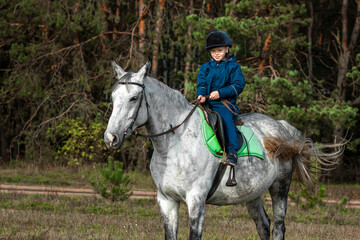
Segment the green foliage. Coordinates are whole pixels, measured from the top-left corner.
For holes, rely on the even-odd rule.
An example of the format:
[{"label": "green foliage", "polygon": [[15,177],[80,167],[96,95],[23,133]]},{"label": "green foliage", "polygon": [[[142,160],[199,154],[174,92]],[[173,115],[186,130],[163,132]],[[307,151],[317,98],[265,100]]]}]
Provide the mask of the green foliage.
[{"label": "green foliage", "polygon": [[338,208],[340,209],[342,213],[347,213],[348,211],[349,210],[343,207],[347,204],[347,203],[349,200],[349,198],[347,197],[343,197],[343,198],[339,204],[338,203]]},{"label": "green foliage", "polygon": [[56,159],[67,159],[69,166],[78,166],[85,162],[87,163],[95,161],[100,161],[106,157],[106,151],[107,149],[103,139],[103,133],[105,130],[106,125],[97,119],[96,119],[88,124],[80,118],[72,119],[64,118],[53,128],[49,128],[47,132],[47,139],[56,143],[57,146],[54,153]]},{"label": "green foliage", "polygon": [[111,199],[113,201],[123,201],[129,198],[132,193],[128,187],[130,181],[130,177],[124,173],[123,166],[121,162],[117,161],[113,161],[112,157],[108,157],[108,163],[102,166],[98,165],[97,169],[100,175],[97,180],[91,183],[95,191],[103,197],[107,199]]},{"label": "green foliage", "polygon": [[[188,43],[187,28],[191,23],[193,40],[192,45],[193,56],[199,51],[199,58],[184,60],[199,65],[209,60],[209,56],[205,49],[205,40],[208,33],[215,28],[226,31],[231,37],[233,44],[231,51],[240,59],[255,56],[259,56],[265,40],[270,34],[271,38],[271,47],[270,54],[274,64],[265,70],[265,74],[261,78],[252,65],[242,65],[247,84],[241,96],[241,110],[245,112],[257,110],[279,119],[287,119],[302,131],[306,132],[308,136],[320,137],[324,130],[329,134],[328,129],[336,127],[339,123],[350,127],[354,126],[357,109],[352,107],[350,103],[337,102],[333,99],[320,97],[314,93],[313,85],[303,77],[294,58],[298,49],[309,47],[305,36],[299,31],[309,23],[306,13],[306,4],[289,4],[285,1],[276,2],[270,0],[265,3],[261,1],[242,1],[237,3],[233,2],[226,4],[226,15],[210,19],[205,16],[199,16],[195,14],[186,16],[185,21],[175,21],[174,30],[178,37],[177,43],[184,52]],[[197,66],[191,81],[186,88],[191,91],[187,96],[194,96],[196,89],[191,87],[196,85]],[[186,73],[179,71],[179,77]],[[230,16],[230,9],[233,14]]]},{"label": "green foliage", "polygon": [[[267,77],[262,77],[254,76],[253,79],[247,79],[246,91],[242,92],[242,101],[254,103],[258,106],[263,103],[266,113],[279,119],[285,119],[289,121],[299,129],[304,132],[309,136],[314,137],[321,137],[325,132],[327,137],[332,138],[332,133],[327,130],[332,129],[339,125],[350,127],[355,126],[358,109],[352,106],[350,102],[341,102],[332,98],[324,98],[318,99],[314,95],[311,84],[307,81],[303,79],[294,80],[294,76],[297,76],[296,71],[291,71],[286,78],[280,78],[271,79]],[[248,111],[251,109],[246,109],[242,111]]]},{"label": "green foliage", "polygon": [[356,55],[356,65],[355,63],[347,74],[346,76],[349,78],[353,79],[354,83],[358,86],[360,86],[360,53]]},{"label": "green foliage", "polygon": [[[134,1],[100,1],[90,0],[85,2],[74,0],[62,1],[16,0],[11,1],[1,1],[0,18],[2,44],[0,50],[0,128],[6,148],[5,155],[14,155],[18,158],[25,157],[33,161],[46,161],[51,162],[55,159],[77,165],[85,161],[103,161],[108,155],[102,142],[101,128],[105,127],[111,112],[109,105],[111,87],[114,81],[110,61],[114,60],[127,70],[135,70],[144,64],[144,59],[153,57],[154,50],[158,48],[158,79],[179,90],[186,90],[188,99],[193,100],[196,93],[196,85],[199,66],[211,58],[204,46],[207,34],[216,28],[227,32],[233,43],[231,51],[240,62],[246,81],[246,87],[238,100],[242,112],[261,112],[278,119],[286,119],[316,142],[333,142],[335,129],[341,126],[348,129],[352,138],[348,148],[357,157],[360,132],[356,127],[359,121],[358,98],[360,90],[360,59],[359,48],[351,53],[345,88],[346,102],[337,98],[338,47],[336,43],[339,37],[332,33],[341,32],[341,20],[328,25],[329,19],[340,19],[340,4],[333,0],[326,4],[314,4],[314,22],[311,42],[307,39],[310,23],[309,2],[276,0],[213,1],[210,12],[201,1],[195,1],[191,10],[186,1],[166,1],[160,32],[157,32],[156,4],[146,1],[145,25],[147,33],[144,52],[138,52],[139,39],[136,34],[138,26],[137,6]],[[134,153],[139,146],[139,141],[129,140],[123,145],[121,157],[126,166],[138,167],[136,160],[131,164],[125,163],[130,159],[139,159]],[[348,22],[354,22],[356,14],[355,9],[348,8]],[[263,51],[266,38],[271,38],[271,46],[267,51]],[[309,49],[313,54],[312,74],[310,74]],[[159,47],[152,41],[160,34]],[[263,72],[259,72],[260,61],[264,64]],[[100,136],[90,136],[91,130]],[[106,33],[115,29],[117,33]],[[185,86],[185,76],[189,79]],[[61,123],[60,130],[55,129]]]},{"label": "green foliage", "polygon": [[[56,159],[63,159],[73,165],[77,165],[84,160],[89,161],[96,160],[101,161],[103,157],[100,151],[104,151],[104,145],[100,146],[102,136],[91,137],[89,132],[94,131],[98,134],[105,124],[105,120],[108,116],[101,115],[99,119],[95,120],[98,113],[107,109],[105,89],[111,89],[112,77],[109,68],[113,55],[100,56],[103,44],[98,36],[104,31],[106,24],[104,20],[105,16],[96,0],[85,3],[73,0],[64,2],[60,1],[53,2],[33,0],[17,0],[6,3],[0,10],[1,14],[0,22],[4,24],[0,32],[5,44],[1,49],[0,65],[6,72],[0,72],[0,121],[6,140],[16,143],[15,148],[20,150],[17,154],[39,162],[43,160],[49,162],[53,160],[51,153],[55,152]],[[64,138],[71,136],[63,146],[60,139],[53,135],[56,126],[55,119],[60,119],[63,129],[58,130]],[[80,135],[83,131],[87,132],[82,140]],[[86,41],[86,44],[77,44]],[[79,146],[74,142],[78,140]]]},{"label": "green foliage", "polygon": [[186,98],[190,100],[190,101],[196,98],[196,85],[197,87],[196,83],[190,82],[189,81],[185,87],[188,91],[189,92],[186,97],[188,97]]},{"label": "green foliage", "polygon": [[349,144],[347,145],[347,149],[353,152],[355,152],[359,149],[360,143],[360,138],[358,138],[354,140]]},{"label": "green foliage", "polygon": [[320,184],[318,190],[317,188],[315,192],[309,192],[306,188],[302,189],[299,193],[295,193],[291,191],[290,191],[288,196],[289,196],[291,200],[293,200],[296,204],[304,209],[312,209],[316,207],[317,206],[323,206],[324,204],[323,200],[326,196],[326,186],[322,184]]}]

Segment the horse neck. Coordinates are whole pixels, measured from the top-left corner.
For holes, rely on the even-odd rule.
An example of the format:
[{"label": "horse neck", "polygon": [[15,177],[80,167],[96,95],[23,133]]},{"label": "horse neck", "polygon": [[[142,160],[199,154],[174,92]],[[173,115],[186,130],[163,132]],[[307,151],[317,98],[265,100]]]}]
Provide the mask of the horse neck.
[{"label": "horse neck", "polygon": [[[148,121],[145,126],[149,134],[155,134],[163,132],[179,124],[186,116],[190,112],[192,108],[192,104],[188,101],[185,98],[179,91],[172,89],[166,85],[155,79],[148,77],[145,80],[145,92],[146,98],[148,105],[148,113],[149,117]],[[165,140],[164,137],[157,137],[151,140],[155,142],[160,139]],[[169,136],[174,135],[170,133],[166,137],[165,139],[169,141]]]}]

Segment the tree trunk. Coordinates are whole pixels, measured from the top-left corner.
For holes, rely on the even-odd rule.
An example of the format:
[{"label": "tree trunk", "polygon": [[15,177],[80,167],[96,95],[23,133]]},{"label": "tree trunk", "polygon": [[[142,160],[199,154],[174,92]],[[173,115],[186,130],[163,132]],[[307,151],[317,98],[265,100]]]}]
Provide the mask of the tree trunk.
[{"label": "tree trunk", "polygon": [[360,0],[357,0],[357,14],[354,26],[350,38],[350,42],[349,40],[348,23],[347,19],[348,19],[347,13],[348,7],[348,0],[343,0],[341,12],[342,18],[342,36],[340,48],[340,53],[338,61],[338,67],[337,86],[338,92],[337,99],[342,101],[346,101],[346,89],[347,85],[346,78],[346,74],[348,71],[348,66],[351,58],[351,54],[356,46],[356,43],[359,35],[360,29]]},{"label": "tree trunk", "polygon": [[[191,63],[192,53],[192,33],[193,29],[191,24],[189,24],[187,32],[188,38],[187,50],[185,59],[186,63],[185,68],[185,74],[184,79],[185,77],[184,89],[184,93],[185,97],[188,93],[188,90],[190,78]],[[194,13],[193,6],[193,0],[189,0],[190,10],[189,15],[190,13],[190,15]]]},{"label": "tree trunk", "polygon": [[158,72],[158,57],[159,51],[160,45],[159,47],[161,37],[161,33],[163,22],[163,20],[162,20],[165,7],[165,0],[157,0],[157,10],[156,15],[157,21],[156,19],[155,33],[155,37],[153,43],[153,48],[152,67],[152,76],[155,78],[157,78]]},{"label": "tree trunk", "polygon": [[265,68],[265,64],[267,57],[268,59],[269,52],[271,48],[271,35],[269,34],[264,43],[264,46],[261,53],[259,67],[258,73],[261,77],[263,74],[263,72]]},{"label": "tree trunk", "polygon": [[342,36],[340,48],[340,53],[338,61],[338,66],[337,87],[338,93],[337,98],[341,101],[345,101],[346,96],[345,92],[346,88],[346,73],[348,69],[348,66],[350,54],[349,49],[350,51],[348,44],[348,25],[347,16],[348,0],[343,0],[341,12],[342,20]]},{"label": "tree trunk", "polygon": [[206,13],[211,14],[212,9],[211,4],[212,3],[207,2],[206,5]]},{"label": "tree trunk", "polygon": [[310,23],[308,29],[308,41],[310,44],[310,46],[308,48],[308,59],[307,63],[308,67],[308,79],[309,83],[313,86],[313,59],[312,48],[313,44],[312,36],[314,21],[314,11],[313,2],[309,0],[308,9],[310,13]]},{"label": "tree trunk", "polygon": [[[341,13],[342,25],[342,34],[340,46],[340,51],[338,61],[337,92],[337,99],[344,102],[347,101],[346,88],[348,87],[346,74],[348,71],[348,66],[351,58],[351,54],[356,46],[356,43],[359,35],[360,23],[360,0],[357,0],[357,15],[354,26],[351,33],[349,42],[348,19],[348,13],[347,15],[348,7],[348,0],[343,0],[342,5]],[[339,142],[343,139],[345,130],[343,126],[337,126],[334,131],[336,137],[336,141]],[[334,174],[338,175],[338,176],[342,174],[343,167],[342,161],[340,165],[337,169]]]},{"label": "tree trunk", "polygon": [[[229,14],[230,17],[234,17],[234,8],[231,8]],[[235,0],[231,1],[234,3],[235,6],[237,4],[237,0]]]},{"label": "tree trunk", "polygon": [[[342,21],[342,36],[340,46],[340,51],[338,59],[338,65],[337,88],[337,99],[340,101],[346,101],[346,73],[348,69],[349,58],[350,56],[348,44],[348,25],[347,16],[348,0],[343,0],[342,5],[341,11]],[[334,132],[335,137],[336,135],[336,142],[340,142],[344,132],[344,128],[341,126],[336,126]],[[341,171],[340,165],[339,170]]]},{"label": "tree trunk", "polygon": [[141,60],[140,58],[140,62],[144,62],[145,58],[144,56],[146,39],[146,33],[145,14],[145,10],[146,6],[145,4],[145,0],[139,0],[139,25],[138,29],[139,35],[139,50],[141,54],[142,58]]},{"label": "tree trunk", "polygon": [[112,39],[115,40],[116,40],[117,36],[117,32],[119,28],[120,16],[120,4],[121,0],[116,0],[116,10],[114,24],[113,28],[113,32]]},{"label": "tree trunk", "polygon": [[[104,3],[101,4],[101,9],[105,15],[106,29],[105,31],[108,32],[109,30],[109,22],[108,17],[109,19],[109,13],[107,7],[108,6]],[[102,51],[101,51],[103,55],[107,52],[106,44],[104,42],[100,45],[102,45]],[[110,37],[106,34],[105,33],[102,37],[103,39],[108,40],[109,38]]]},{"label": "tree trunk", "polygon": [[5,132],[2,128],[1,130],[1,134],[2,133],[0,137],[0,146],[1,160],[4,162],[8,162],[9,158],[8,151],[8,142],[6,136],[6,130]]}]

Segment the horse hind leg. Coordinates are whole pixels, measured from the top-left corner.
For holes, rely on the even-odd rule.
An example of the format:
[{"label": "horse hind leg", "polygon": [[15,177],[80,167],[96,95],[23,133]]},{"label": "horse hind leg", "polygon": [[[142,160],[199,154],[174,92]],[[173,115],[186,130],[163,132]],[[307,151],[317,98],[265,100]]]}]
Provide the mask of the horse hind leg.
[{"label": "horse hind leg", "polygon": [[178,219],[180,202],[175,201],[171,199],[169,199],[164,196],[159,192],[158,193],[157,198],[161,213],[164,225],[165,237],[166,240],[177,240],[178,224]]},{"label": "horse hind leg", "polygon": [[285,222],[284,222],[287,209],[287,200],[291,182],[293,167],[293,163],[291,159],[292,158],[291,153],[298,152],[298,150],[291,147],[286,144],[282,141],[280,141],[280,145],[283,145],[282,149],[288,148],[285,155],[281,155],[282,160],[280,160],[281,164],[278,170],[279,173],[277,179],[274,181],[269,189],[270,194],[272,199],[273,217],[274,224],[272,232],[272,236],[274,240],[281,240],[285,238]]},{"label": "horse hind leg", "polygon": [[259,197],[247,203],[246,202],[247,209],[249,213],[255,222],[256,228],[261,240],[269,240],[270,238],[270,220],[263,206],[262,202],[261,197]]},{"label": "horse hind leg", "polygon": [[290,186],[291,178],[287,178],[289,179],[284,179],[281,181],[277,181],[273,183],[273,184],[269,189],[269,190],[272,200],[274,227],[273,225],[272,235],[274,240],[281,240],[285,239],[285,222],[284,222],[287,209],[287,199]]}]

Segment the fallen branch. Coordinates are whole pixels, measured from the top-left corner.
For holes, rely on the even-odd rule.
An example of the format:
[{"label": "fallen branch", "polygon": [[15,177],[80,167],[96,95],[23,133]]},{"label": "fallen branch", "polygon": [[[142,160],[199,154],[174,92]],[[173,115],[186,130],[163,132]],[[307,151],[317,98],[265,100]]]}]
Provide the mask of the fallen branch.
[{"label": "fallen branch", "polygon": [[108,31],[93,37],[83,42],[70,46],[63,48],[57,51],[46,54],[36,58],[35,61],[40,59],[46,57],[57,54],[64,51],[79,47],[92,41],[96,39],[105,36],[103,35],[112,34],[117,34],[124,35],[122,34],[129,35],[133,35],[133,33],[124,32],[112,31]]}]

